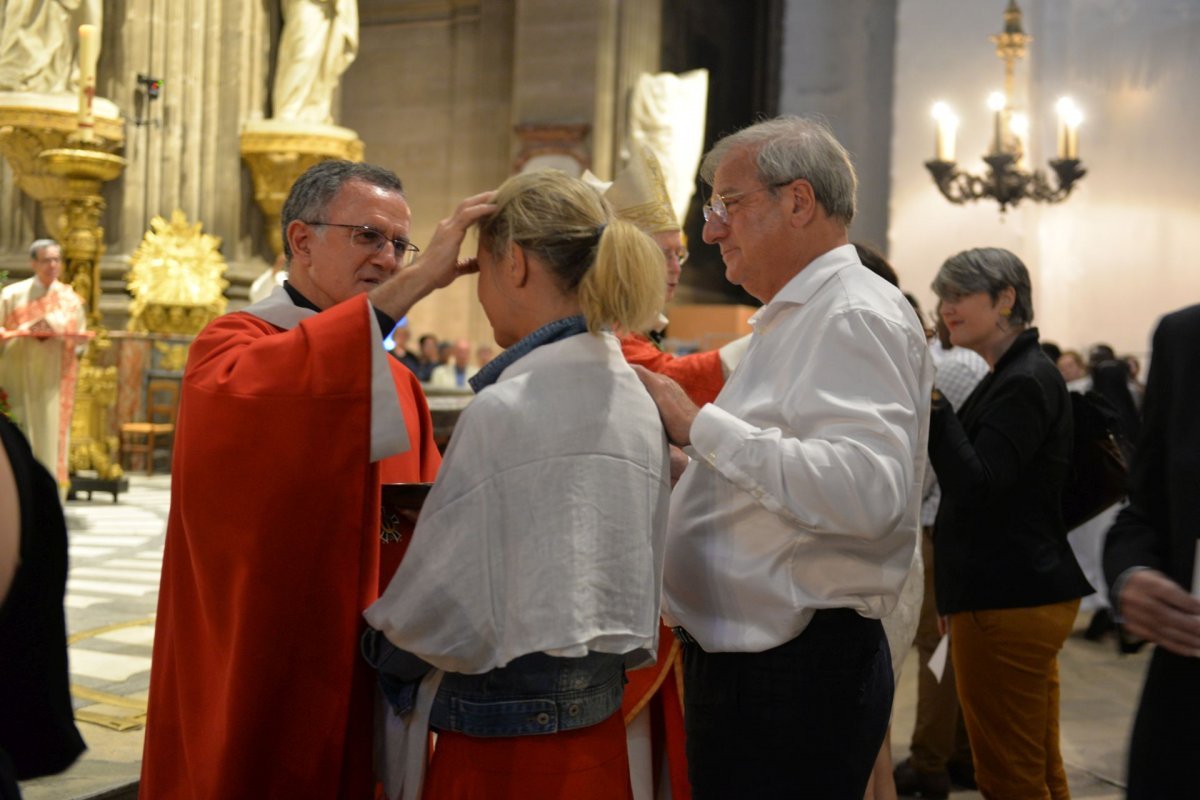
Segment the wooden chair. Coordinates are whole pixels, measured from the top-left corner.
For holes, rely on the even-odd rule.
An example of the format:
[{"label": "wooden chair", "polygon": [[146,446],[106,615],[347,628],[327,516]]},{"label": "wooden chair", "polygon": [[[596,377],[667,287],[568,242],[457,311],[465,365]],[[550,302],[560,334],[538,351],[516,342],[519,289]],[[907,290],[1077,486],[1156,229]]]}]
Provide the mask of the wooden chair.
[{"label": "wooden chair", "polygon": [[152,378],[146,381],[145,404],[147,421],[121,424],[121,457],[123,466],[130,470],[133,455],[140,455],[144,463],[146,475],[153,475],[156,456],[166,454],[169,465],[178,406],[179,382],[173,379]]}]

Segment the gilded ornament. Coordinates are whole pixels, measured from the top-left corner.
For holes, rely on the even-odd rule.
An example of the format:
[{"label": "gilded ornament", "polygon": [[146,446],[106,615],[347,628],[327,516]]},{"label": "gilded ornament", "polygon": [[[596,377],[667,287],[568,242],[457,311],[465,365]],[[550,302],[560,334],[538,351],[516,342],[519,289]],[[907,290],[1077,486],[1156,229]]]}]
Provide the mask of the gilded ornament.
[{"label": "gilded ornament", "polygon": [[170,222],[159,215],[151,220],[151,229],[133,254],[127,280],[132,296],[128,329],[132,331],[193,335],[226,310],[227,301],[223,293],[230,283],[222,277],[228,266],[219,251],[221,238],[202,232],[202,222],[190,223],[182,210],[173,211]]}]

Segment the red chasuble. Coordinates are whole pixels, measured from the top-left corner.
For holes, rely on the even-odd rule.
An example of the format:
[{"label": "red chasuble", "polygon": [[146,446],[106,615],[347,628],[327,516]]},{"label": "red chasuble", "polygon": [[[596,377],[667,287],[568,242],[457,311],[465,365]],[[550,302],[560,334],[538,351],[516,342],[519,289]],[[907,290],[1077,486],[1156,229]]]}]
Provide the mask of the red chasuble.
[{"label": "red chasuble", "polygon": [[661,351],[646,337],[637,333],[621,337],[622,351],[628,363],[640,365],[651,371],[670,377],[681,385],[696,404],[701,405],[712,402],[725,384],[719,351],[715,350],[681,356],[675,356]]},{"label": "red chasuble", "polygon": [[228,314],[209,325],[193,342],[184,379],[172,474],[172,495],[156,625],[140,797],[144,800],[204,798],[374,798],[372,763],[373,672],[358,655],[363,609],[376,599],[392,575],[407,542],[383,544],[380,537],[380,483],[434,480],[440,461],[424,396],[413,374],[393,359],[387,358],[407,432],[409,450],[371,464],[372,356],[381,340],[365,298],[359,297],[307,318],[288,331],[247,313]]},{"label": "red chasuble", "polygon": [[[670,629],[661,624],[657,662],[650,667],[629,672],[622,703],[622,714],[627,725],[649,705],[654,763],[659,763],[660,753],[665,749],[674,800],[689,800],[691,793],[687,773],[682,703],[683,685],[680,647]],[[654,372],[663,374],[678,382],[696,404],[701,405],[712,402],[723,387],[724,377],[719,351],[710,351],[679,357],[662,352],[647,337],[635,334],[621,337],[622,351],[628,363],[640,365]],[[654,776],[657,784],[659,772],[655,767]]]}]

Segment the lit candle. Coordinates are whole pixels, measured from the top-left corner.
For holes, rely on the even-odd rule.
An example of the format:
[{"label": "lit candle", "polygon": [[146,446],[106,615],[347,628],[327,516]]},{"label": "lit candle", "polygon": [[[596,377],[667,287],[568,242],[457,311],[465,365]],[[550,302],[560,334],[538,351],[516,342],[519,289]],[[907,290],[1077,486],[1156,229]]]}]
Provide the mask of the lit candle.
[{"label": "lit candle", "polygon": [[1009,124],[1010,131],[1013,135],[1017,160],[1017,165],[1021,168],[1027,168],[1028,164],[1027,160],[1028,150],[1029,120],[1026,114],[1015,111],[1011,116]]},{"label": "lit candle", "polygon": [[1079,159],[1079,128],[1083,120],[1083,116],[1081,110],[1073,106],[1065,117],[1066,137],[1066,153],[1065,158],[1075,160]]},{"label": "lit candle", "polygon": [[1070,111],[1074,106],[1073,102],[1067,97],[1062,97],[1057,102],[1055,107],[1057,114],[1056,140],[1057,144],[1057,156],[1060,160],[1068,158],[1067,129],[1066,118]]},{"label": "lit candle", "polygon": [[997,91],[988,96],[988,106],[994,112],[993,135],[994,139],[992,150],[993,154],[999,154],[1004,152],[1004,125],[1005,109],[1007,102],[1005,95]]},{"label": "lit candle", "polygon": [[1056,107],[1058,115],[1058,158],[1066,160],[1077,160],[1079,156],[1078,147],[1079,127],[1083,120],[1083,116],[1081,111],[1070,98],[1064,97],[1057,102]]},{"label": "lit candle", "polygon": [[935,135],[935,161],[954,162],[955,158],[956,131],[959,120],[946,103],[939,101],[933,105],[932,115],[936,122]]},{"label": "lit candle", "polygon": [[84,24],[79,27],[79,123],[81,141],[90,142],[94,140],[93,100],[95,93],[96,66],[100,48],[99,31],[96,25]]}]

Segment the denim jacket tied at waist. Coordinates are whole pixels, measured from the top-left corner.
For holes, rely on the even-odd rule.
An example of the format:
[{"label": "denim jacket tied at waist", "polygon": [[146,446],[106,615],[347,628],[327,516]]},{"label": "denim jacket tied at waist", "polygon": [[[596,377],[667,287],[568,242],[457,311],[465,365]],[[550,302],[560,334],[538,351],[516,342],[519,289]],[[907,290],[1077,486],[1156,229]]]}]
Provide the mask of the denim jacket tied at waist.
[{"label": "denim jacket tied at waist", "polygon": [[[448,672],[444,674],[431,710],[430,725],[437,730],[458,732],[479,737],[500,737],[545,734],[592,726],[606,719],[620,708],[624,684],[624,655],[591,652],[581,658],[571,658],[535,653],[517,658],[504,667],[476,675]],[[368,628],[362,639],[362,653],[367,662],[378,670],[382,692],[396,714],[407,714],[412,710],[421,678],[433,667],[427,663],[390,643],[381,632]]]}]

